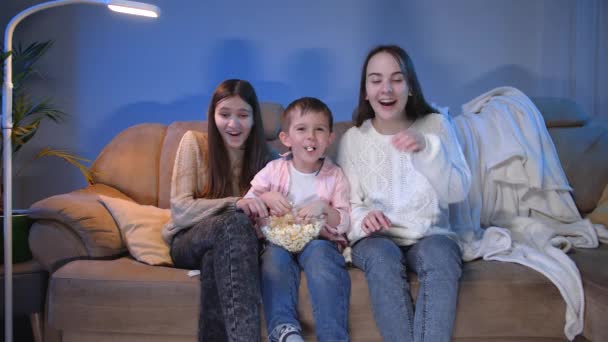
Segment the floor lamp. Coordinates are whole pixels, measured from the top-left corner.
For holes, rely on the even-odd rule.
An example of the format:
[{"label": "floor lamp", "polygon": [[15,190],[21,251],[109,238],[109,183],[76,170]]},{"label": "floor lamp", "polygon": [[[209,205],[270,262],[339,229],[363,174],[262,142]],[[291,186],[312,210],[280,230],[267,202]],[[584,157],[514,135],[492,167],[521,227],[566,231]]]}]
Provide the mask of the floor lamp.
[{"label": "floor lamp", "polygon": [[[4,81],[2,90],[3,108],[2,117],[3,151],[2,159],[4,167],[3,179],[4,187],[4,226],[4,234],[5,308],[5,342],[13,342],[12,295],[12,198],[12,145],[11,138],[13,125],[12,116],[12,99],[13,95],[12,72],[12,57],[10,53],[4,63]],[[26,9],[19,13],[10,20],[5,30],[4,47],[5,52],[12,51],[12,37],[15,27],[26,17],[36,12],[49,8],[71,4],[90,4],[105,5],[113,11],[130,14],[157,18],[160,14],[160,9],[156,6],[139,2],[124,0],[58,0],[41,3]]]}]

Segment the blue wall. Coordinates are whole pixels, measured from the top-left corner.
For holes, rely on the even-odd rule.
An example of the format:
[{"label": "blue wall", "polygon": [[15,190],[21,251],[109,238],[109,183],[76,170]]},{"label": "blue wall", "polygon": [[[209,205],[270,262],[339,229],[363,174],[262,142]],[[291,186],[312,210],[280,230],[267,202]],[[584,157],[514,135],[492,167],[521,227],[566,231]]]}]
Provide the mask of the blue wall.
[{"label": "blue wall", "polygon": [[[463,103],[496,86],[509,85],[517,87],[532,96],[556,96],[576,99],[591,115],[608,114],[607,105],[579,90],[606,84],[607,69],[597,70],[590,61],[596,61],[598,54],[583,54],[572,48],[584,44],[597,49],[601,36],[591,32],[606,20],[607,6],[595,0],[590,8],[569,0],[459,1],[336,0],[286,1],[250,1],[150,0],[163,10],[158,20],[120,15],[95,6],[75,5],[47,10],[29,17],[18,26],[14,41],[23,43],[52,39],[56,43],[39,65],[44,78],[29,82],[35,94],[51,97],[60,108],[71,114],[70,120],[60,125],[48,124],[20,159],[32,154],[42,146],[67,148],[92,159],[121,130],[136,123],[204,119],[210,95],[219,80],[236,77],[251,80],[261,101],[275,101],[285,105],[299,96],[318,96],[329,104],[338,120],[348,120],[356,102],[361,64],[367,51],[378,43],[398,43],[410,51],[428,99],[457,113]],[[18,176],[16,205],[26,206],[41,198],[80,187],[85,183],[74,169],[51,159],[38,161]],[[3,0],[0,6],[0,23],[3,27],[10,17],[28,6],[41,1]],[[588,12],[597,21],[582,27],[580,16]]]}]

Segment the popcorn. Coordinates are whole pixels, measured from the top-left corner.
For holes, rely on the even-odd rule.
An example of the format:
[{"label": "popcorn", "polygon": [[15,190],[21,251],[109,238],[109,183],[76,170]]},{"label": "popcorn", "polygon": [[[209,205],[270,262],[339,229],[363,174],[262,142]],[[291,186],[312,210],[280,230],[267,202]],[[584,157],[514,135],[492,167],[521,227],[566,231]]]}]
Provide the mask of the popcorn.
[{"label": "popcorn", "polygon": [[278,217],[276,216],[270,216],[266,225],[262,226],[261,230],[265,237],[271,242],[284,248],[290,252],[294,253],[302,250],[308,242],[318,236],[324,224],[323,220],[318,220],[314,222],[300,223],[296,223],[293,213]]}]

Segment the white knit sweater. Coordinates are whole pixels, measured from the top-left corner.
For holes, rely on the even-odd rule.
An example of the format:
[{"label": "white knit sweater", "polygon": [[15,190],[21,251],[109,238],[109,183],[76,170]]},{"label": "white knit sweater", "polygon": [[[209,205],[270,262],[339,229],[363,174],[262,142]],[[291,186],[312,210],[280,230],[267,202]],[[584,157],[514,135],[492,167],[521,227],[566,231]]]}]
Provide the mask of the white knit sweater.
[{"label": "white knit sweater", "polygon": [[399,152],[390,142],[392,135],[383,135],[376,131],[369,119],[359,127],[352,127],[344,135],[340,143],[338,160],[351,184],[351,228],[348,237],[351,244],[366,236],[361,227],[363,219],[372,210],[381,210],[393,224],[388,230],[381,233],[388,236],[400,245],[410,245],[431,234],[446,234],[454,236],[449,224],[448,203],[458,202],[466,197],[470,184],[470,173],[451,125],[446,117],[440,114],[430,114],[415,121],[411,127],[424,135],[426,142],[426,149],[416,153]]}]

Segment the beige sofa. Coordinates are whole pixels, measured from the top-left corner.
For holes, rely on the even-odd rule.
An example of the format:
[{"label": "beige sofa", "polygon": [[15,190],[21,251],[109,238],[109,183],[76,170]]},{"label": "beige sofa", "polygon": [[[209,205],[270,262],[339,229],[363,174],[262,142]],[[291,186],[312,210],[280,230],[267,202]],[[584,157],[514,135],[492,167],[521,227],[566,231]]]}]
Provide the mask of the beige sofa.
[{"label": "beige sofa", "polygon": [[[206,130],[204,122],[176,122],[168,126],[157,124],[143,124],[128,128],[117,136],[107,145],[94,162],[95,183],[87,188],[45,199],[32,205],[32,215],[37,219],[31,230],[30,245],[36,260],[51,272],[47,297],[46,335],[48,341],[181,341],[196,341],[199,294],[198,278],[188,278],[186,270],[141,264],[126,254],[125,244],[113,219],[98,201],[98,194],[133,200],[138,203],[167,208],[169,204],[170,178],[178,142],[187,129]],[[557,289],[541,275],[523,266],[509,263],[474,261],[465,264],[460,291],[454,336],[456,341],[564,341],[565,304]],[[537,104],[544,114],[568,177],[576,192],[576,202],[582,212],[587,213],[594,209],[608,180],[608,130],[605,125],[589,121],[570,103],[552,99],[536,99]],[[604,323],[608,314],[608,248],[602,246],[593,250],[574,250],[571,255],[578,265],[584,280],[586,303],[584,336],[591,341],[608,341],[608,325]],[[371,312],[366,282],[363,273],[351,268],[352,292],[350,312],[351,341],[380,341]],[[270,143],[280,148],[277,138],[279,105],[265,104],[263,111],[266,135]],[[314,324],[304,282],[301,287],[299,312],[307,340],[314,340]],[[340,121],[335,127],[339,136],[352,124]]]}]

